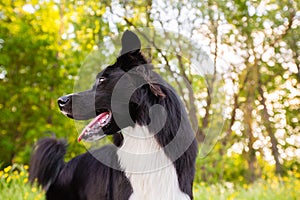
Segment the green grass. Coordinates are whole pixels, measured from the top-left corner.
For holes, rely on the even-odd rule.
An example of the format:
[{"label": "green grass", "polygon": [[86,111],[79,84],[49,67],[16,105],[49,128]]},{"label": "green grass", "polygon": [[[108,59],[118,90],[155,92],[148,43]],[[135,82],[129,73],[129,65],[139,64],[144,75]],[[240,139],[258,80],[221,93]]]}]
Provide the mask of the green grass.
[{"label": "green grass", "polygon": [[41,189],[35,186],[31,186],[28,182],[28,166],[26,165],[13,165],[5,168],[4,170],[0,171],[0,199],[3,200],[44,200],[44,194]]},{"label": "green grass", "polygon": [[293,177],[288,177],[280,178],[274,177],[274,178],[266,180],[261,179],[250,185],[235,185],[232,183],[227,183],[212,185],[205,185],[204,183],[195,185],[194,190],[194,194],[195,200],[300,200],[300,179]]},{"label": "green grass", "polygon": [[[261,179],[250,185],[245,184],[243,185],[237,185],[228,182],[212,185],[208,185],[205,183],[196,183],[194,187],[194,194],[195,200],[295,200],[300,199],[300,173],[293,173],[288,177],[279,178],[275,176],[266,180],[265,179]],[[39,188],[35,186],[31,186],[28,182],[28,166],[20,165],[13,165],[5,168],[4,170],[0,171],[0,199],[7,200],[44,200],[44,192]]]}]

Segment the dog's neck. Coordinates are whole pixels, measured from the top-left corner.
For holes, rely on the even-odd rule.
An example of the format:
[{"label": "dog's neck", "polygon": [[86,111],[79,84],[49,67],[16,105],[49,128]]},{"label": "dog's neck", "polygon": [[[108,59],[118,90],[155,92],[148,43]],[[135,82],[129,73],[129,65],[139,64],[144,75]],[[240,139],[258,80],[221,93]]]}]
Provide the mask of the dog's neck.
[{"label": "dog's neck", "polygon": [[140,199],[149,200],[155,199],[156,200],[166,200],[164,199],[172,200],[179,199],[186,200],[190,199],[188,195],[182,192],[179,187],[178,178],[173,162],[168,158],[164,152],[163,147],[160,146],[156,140],[153,133],[151,133],[146,126],[141,126],[137,125],[134,127],[129,127],[122,130],[124,138],[123,145],[118,150],[118,155],[120,164],[131,184],[133,189],[133,193],[130,198],[130,200]]}]

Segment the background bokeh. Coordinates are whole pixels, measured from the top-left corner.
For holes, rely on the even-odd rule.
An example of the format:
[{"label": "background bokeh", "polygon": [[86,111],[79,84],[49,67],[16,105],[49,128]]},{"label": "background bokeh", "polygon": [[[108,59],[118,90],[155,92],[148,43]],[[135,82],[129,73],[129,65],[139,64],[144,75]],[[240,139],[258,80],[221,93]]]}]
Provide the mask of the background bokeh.
[{"label": "background bokeh", "polygon": [[[69,147],[66,160],[86,151],[85,146],[75,142],[78,134],[74,121],[67,118],[60,113],[56,102],[58,97],[78,89],[75,83],[79,80],[81,67],[86,64],[96,66],[99,59],[101,63],[113,63],[117,55],[119,44],[112,40],[128,29],[138,33],[143,41],[143,52],[153,63],[157,72],[176,88],[186,106],[192,125],[198,127],[196,136],[200,147],[195,184],[196,198],[205,199],[201,194],[215,192],[211,199],[250,198],[252,194],[259,199],[271,199],[272,195],[283,194],[281,199],[295,199],[299,193],[300,163],[300,122],[300,2],[293,0],[261,0],[226,1],[218,0],[188,1],[182,0],[168,1],[148,0],[142,1],[120,0],[104,1],[28,0],[0,0],[0,151],[0,188],[13,191],[27,180],[14,182],[13,173],[25,173],[33,145],[38,139],[54,135],[68,139]],[[91,57],[96,55],[95,64],[86,61]],[[151,31],[144,33],[144,27],[149,27]],[[105,66],[99,65],[99,71]]]}]

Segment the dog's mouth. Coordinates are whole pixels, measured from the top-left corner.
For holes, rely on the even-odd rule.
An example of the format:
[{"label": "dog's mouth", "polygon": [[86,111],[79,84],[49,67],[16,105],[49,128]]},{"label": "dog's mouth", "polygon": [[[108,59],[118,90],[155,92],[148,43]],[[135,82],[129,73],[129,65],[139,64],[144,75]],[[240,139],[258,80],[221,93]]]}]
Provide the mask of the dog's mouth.
[{"label": "dog's mouth", "polygon": [[105,134],[104,133],[103,128],[107,127],[110,123],[112,118],[112,113],[109,111],[104,111],[99,114],[85,127],[81,133],[78,138],[78,142],[80,142],[82,140],[89,141],[93,141],[101,139],[105,137],[107,135]]}]

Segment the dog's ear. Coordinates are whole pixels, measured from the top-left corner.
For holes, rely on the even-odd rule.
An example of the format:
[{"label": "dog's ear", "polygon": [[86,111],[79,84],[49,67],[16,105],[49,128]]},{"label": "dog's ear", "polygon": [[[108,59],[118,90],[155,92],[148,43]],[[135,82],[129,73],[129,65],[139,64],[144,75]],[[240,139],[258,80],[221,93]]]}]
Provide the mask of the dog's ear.
[{"label": "dog's ear", "polygon": [[137,66],[142,65],[147,63],[147,61],[141,52],[141,42],[137,35],[136,34],[128,30],[123,33],[121,41],[122,43],[122,48],[120,54],[120,55],[117,60],[117,63],[120,64],[121,68],[122,69],[126,72],[132,69]]},{"label": "dog's ear", "polygon": [[121,41],[122,43],[122,47],[121,51],[120,56],[124,55],[128,53],[140,52],[141,46],[141,42],[137,35],[134,33],[128,30],[127,30],[123,33]]},{"label": "dog's ear", "polygon": [[148,65],[150,64],[146,65],[142,65],[135,68],[136,71],[142,79],[146,82],[149,87],[151,92],[157,97],[165,98],[166,95],[164,93],[161,88],[162,82],[163,81],[159,81],[159,80],[155,75],[153,71],[149,69],[152,69],[152,65]]}]

